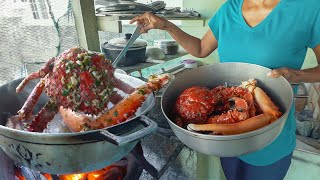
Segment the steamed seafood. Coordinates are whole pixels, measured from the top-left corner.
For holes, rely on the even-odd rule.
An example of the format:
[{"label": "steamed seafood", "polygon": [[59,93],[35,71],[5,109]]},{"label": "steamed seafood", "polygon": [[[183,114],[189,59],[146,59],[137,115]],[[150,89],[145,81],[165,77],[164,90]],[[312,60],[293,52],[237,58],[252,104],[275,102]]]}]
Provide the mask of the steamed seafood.
[{"label": "steamed seafood", "polygon": [[[57,57],[51,59],[37,72],[32,73],[24,79],[16,89],[17,93],[21,92],[27,83],[31,80],[40,78],[40,80],[21,109],[18,113],[23,121],[33,120],[29,125],[28,130],[31,131],[42,132],[45,128],[48,122],[52,120],[55,115],[59,110],[63,113],[69,111],[68,117],[64,116],[64,120],[70,124],[70,119],[77,119],[77,117],[87,117],[87,115],[99,117],[100,121],[104,121],[103,125],[99,125],[100,128],[119,123],[124,121],[131,116],[138,108],[138,106],[142,104],[143,98],[137,99],[137,106],[131,106],[123,107],[115,106],[111,109],[108,109],[109,102],[116,105],[120,101],[125,101],[121,95],[116,92],[115,88],[122,90],[125,93],[130,94],[131,99],[137,96],[134,88],[114,76],[115,70],[110,61],[105,58],[103,54],[95,52],[91,52],[79,47],[69,49]],[[162,75],[163,76],[153,77],[148,84],[148,88],[143,96],[146,96],[152,92],[157,90],[168,82],[168,76]],[[43,91],[49,96],[50,100],[39,113],[32,118],[33,109]],[[116,118],[106,119],[99,115],[112,111],[117,114]],[[73,130],[79,131],[85,128],[84,124],[79,124],[80,122],[71,123]],[[120,107],[123,110],[120,112]]]},{"label": "steamed seafood", "polygon": [[226,135],[239,134],[252,131],[258,129],[267,125],[279,118],[282,114],[279,109],[261,88],[257,87],[257,81],[253,79],[249,79],[249,80],[242,82],[241,86],[233,86],[229,87],[225,86],[219,86],[212,89],[204,87],[192,87],[187,89],[181,93],[176,102],[175,109],[176,115],[177,113],[176,123],[181,126],[186,126],[188,130],[199,131],[207,131],[212,132],[215,134],[221,134]]}]

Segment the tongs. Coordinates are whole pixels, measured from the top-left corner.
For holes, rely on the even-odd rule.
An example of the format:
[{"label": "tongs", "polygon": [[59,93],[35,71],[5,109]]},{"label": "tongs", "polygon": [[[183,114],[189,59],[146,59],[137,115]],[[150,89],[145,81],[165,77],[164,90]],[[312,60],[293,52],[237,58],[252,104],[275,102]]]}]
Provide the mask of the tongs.
[{"label": "tongs", "polygon": [[117,57],[113,62],[112,64],[115,69],[118,65],[120,61],[121,60],[122,60],[128,50],[135,40],[141,35],[140,31],[142,27],[142,25],[138,24],[134,32],[130,38],[127,44],[126,45]]}]

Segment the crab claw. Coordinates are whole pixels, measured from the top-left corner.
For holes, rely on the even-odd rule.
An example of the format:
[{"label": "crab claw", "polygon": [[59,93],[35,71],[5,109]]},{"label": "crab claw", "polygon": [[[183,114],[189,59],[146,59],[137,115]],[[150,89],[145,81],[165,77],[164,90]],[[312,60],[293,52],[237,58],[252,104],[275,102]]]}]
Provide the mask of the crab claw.
[{"label": "crab claw", "polygon": [[84,128],[93,129],[99,129],[117,124],[123,122],[134,115],[137,110],[143,103],[150,94],[158,90],[168,83],[170,79],[168,74],[163,75],[151,76],[146,84],[139,87],[132,93],[128,97],[123,99],[118,103],[111,108],[105,113],[100,116],[95,120],[91,117],[81,114],[77,114],[73,111],[69,109],[61,108],[60,107],[59,111],[65,123],[71,130],[75,132],[85,130]]},{"label": "crab claw", "polygon": [[228,100],[228,101],[230,105],[230,109],[232,110],[236,110],[240,112],[247,111],[249,107],[248,106],[247,102],[244,99],[236,97],[233,97]]},{"label": "crab claw", "polygon": [[249,79],[249,80],[242,82],[242,87],[247,89],[251,92],[252,92],[257,103],[263,112],[264,113],[272,114],[273,116],[277,118],[281,116],[283,114],[279,111],[279,107],[274,104],[273,102],[263,90],[257,86],[256,87],[257,81],[253,79]]}]

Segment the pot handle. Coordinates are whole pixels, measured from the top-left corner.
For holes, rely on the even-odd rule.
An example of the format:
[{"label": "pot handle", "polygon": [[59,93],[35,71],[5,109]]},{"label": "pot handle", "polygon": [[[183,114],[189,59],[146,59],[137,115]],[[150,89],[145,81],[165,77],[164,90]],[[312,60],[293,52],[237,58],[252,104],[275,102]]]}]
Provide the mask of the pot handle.
[{"label": "pot handle", "polygon": [[[106,137],[106,141],[110,142],[118,146],[121,146],[128,143],[139,139],[153,132],[157,129],[157,124],[145,115],[141,115],[123,124],[118,125],[110,128],[101,130],[100,134]],[[145,126],[135,132],[131,133],[128,131],[131,131],[138,127],[140,125]],[[124,134],[127,133],[127,135],[122,135],[120,134]]]}]

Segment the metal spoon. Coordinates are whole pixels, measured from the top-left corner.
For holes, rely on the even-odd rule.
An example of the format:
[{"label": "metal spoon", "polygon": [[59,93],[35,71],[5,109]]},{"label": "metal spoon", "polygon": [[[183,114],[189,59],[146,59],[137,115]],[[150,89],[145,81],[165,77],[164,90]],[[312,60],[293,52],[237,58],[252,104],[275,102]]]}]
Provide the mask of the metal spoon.
[{"label": "metal spoon", "polygon": [[113,62],[112,64],[115,69],[118,65],[120,61],[121,60],[122,60],[128,50],[135,40],[141,35],[140,30],[142,26],[140,25],[138,25],[131,37],[126,45],[117,57]]}]

